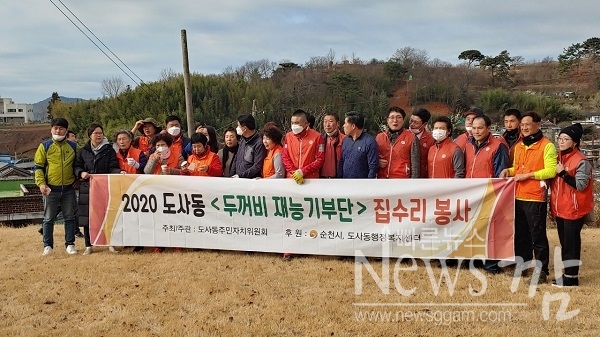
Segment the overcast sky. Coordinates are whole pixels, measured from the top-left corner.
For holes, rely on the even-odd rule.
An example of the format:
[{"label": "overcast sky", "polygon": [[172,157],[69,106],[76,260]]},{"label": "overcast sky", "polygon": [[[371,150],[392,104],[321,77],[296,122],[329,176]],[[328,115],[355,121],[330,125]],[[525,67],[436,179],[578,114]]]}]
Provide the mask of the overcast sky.
[{"label": "overcast sky", "polygon": [[[61,0],[64,4],[145,82],[157,81],[163,68],[182,73],[181,29],[187,29],[191,72],[216,75],[229,66],[238,67],[249,61],[264,59],[277,62],[287,60],[303,65],[312,56],[325,56],[332,48],[338,61],[345,56],[350,60],[353,54],[364,60],[376,59],[387,60],[399,49],[408,46],[427,51],[430,58],[437,58],[455,64],[459,63],[457,57],[463,50],[476,49],[487,55],[496,55],[506,48],[512,56],[522,56],[527,61],[540,60],[547,56],[555,58],[569,45],[600,35],[600,2],[585,0],[560,1],[556,0],[534,1],[519,0],[489,1],[455,0],[408,1],[400,0],[306,0],[286,1],[264,0]],[[11,97],[17,103],[33,103],[47,98],[55,90],[62,96],[88,99],[101,97],[101,80],[120,76],[128,85],[137,86],[105,56],[54,6],[53,2],[70,15],[59,0],[13,0],[2,2],[0,25],[0,97]]]}]

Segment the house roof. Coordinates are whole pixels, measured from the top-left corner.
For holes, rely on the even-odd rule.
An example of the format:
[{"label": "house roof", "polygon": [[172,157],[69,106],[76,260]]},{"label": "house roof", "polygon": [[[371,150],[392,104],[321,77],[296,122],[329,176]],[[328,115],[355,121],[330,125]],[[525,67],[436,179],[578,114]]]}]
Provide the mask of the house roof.
[{"label": "house roof", "polygon": [[0,178],[10,177],[12,176],[27,177],[31,177],[32,175],[30,171],[28,170],[23,169],[10,164],[5,164],[1,166],[0,167]]}]

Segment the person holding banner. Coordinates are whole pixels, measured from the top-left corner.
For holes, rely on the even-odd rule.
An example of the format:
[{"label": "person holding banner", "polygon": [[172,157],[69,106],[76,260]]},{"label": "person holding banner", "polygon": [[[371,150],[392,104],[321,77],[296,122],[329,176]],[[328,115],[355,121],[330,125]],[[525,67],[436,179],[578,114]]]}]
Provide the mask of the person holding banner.
[{"label": "person holding banner", "polygon": [[188,158],[187,162],[182,162],[182,169],[181,173],[184,175],[199,176],[207,176],[218,177],[222,176],[222,166],[217,154],[211,151],[211,148],[205,135],[201,133],[194,133],[191,137],[191,145],[192,153]]},{"label": "person holding banner", "polygon": [[372,178],[377,178],[379,163],[379,156],[377,143],[373,137],[363,130],[365,119],[363,114],[352,111],[346,114],[343,128],[346,135],[342,143],[342,152],[337,171],[338,178],[349,178],[353,179]]},{"label": "person holding banner", "polygon": [[116,146],[116,153],[120,169],[121,167],[121,173],[126,174],[143,174],[147,161],[147,157],[142,151],[131,146],[133,138],[133,134],[127,130],[118,130],[114,136],[114,142]]},{"label": "person holding banner", "polygon": [[299,184],[303,184],[305,178],[319,178],[319,173],[324,161],[325,141],[320,133],[310,128],[307,118],[307,114],[304,110],[298,109],[291,115],[291,130],[285,136],[282,154],[282,160],[287,172],[287,177],[292,178]]},{"label": "person holding banner", "polygon": [[176,148],[172,152],[173,139],[170,135],[163,133],[154,136],[151,142],[152,147],[156,149],[149,157],[147,164],[144,169],[144,174],[180,175],[181,172],[179,168],[184,159],[182,153]]},{"label": "person holding banner", "polygon": [[235,158],[239,146],[238,143],[240,136],[237,136],[236,129],[232,127],[225,128],[224,141],[224,147],[218,151],[218,156],[222,164],[224,177],[232,177],[231,170],[232,166],[235,162],[234,158]]},{"label": "person holding banner", "polygon": [[465,128],[465,132],[457,137],[454,141],[464,152],[467,145],[472,137],[471,130],[472,132],[472,123],[475,117],[479,117],[484,115],[483,111],[479,108],[475,107],[471,107],[470,109],[466,111],[463,115],[465,119],[464,122]]},{"label": "person holding banner", "polygon": [[262,134],[263,144],[267,152],[262,169],[262,178],[285,178],[285,169],[281,157],[283,133],[273,122],[272,125],[265,125]]},{"label": "person holding banner", "polygon": [[[104,135],[103,127],[99,124],[93,123],[88,127],[87,134],[90,139],[82,149],[77,154],[74,166],[74,170],[75,174],[80,180],[78,208],[80,225],[84,227],[84,237],[86,249],[82,255],[88,255],[93,253],[89,227],[90,174],[101,174],[120,173],[121,169],[115,151]],[[111,246],[109,248],[111,252],[118,252]]]},{"label": "person holding banner", "polygon": [[132,128],[131,133],[135,135],[138,130],[142,135],[134,139],[132,146],[142,151],[147,157],[150,153],[151,147],[151,141],[154,136],[163,130],[158,126],[158,122],[153,118],[145,118],[147,119],[137,121],[134,127]]},{"label": "person holding banner", "polygon": [[439,116],[434,122],[432,133],[435,143],[428,152],[428,172],[429,178],[465,178],[465,164],[464,153],[458,145],[454,143],[450,137],[452,133],[452,122],[447,116]]},{"label": "person holding banner", "polygon": [[251,179],[259,177],[262,171],[262,168],[266,154],[266,151],[264,147],[259,133],[256,129],[256,123],[254,117],[249,114],[244,114],[237,117],[238,125],[236,129],[237,134],[241,136],[241,140],[239,144],[238,150],[231,168],[230,174],[231,172],[233,178],[246,178]]},{"label": "person holding banner", "polygon": [[379,158],[379,169],[378,178],[420,178],[420,148],[419,141],[416,135],[403,127],[406,114],[402,108],[394,106],[389,108],[387,118],[388,130],[380,133],[376,137],[376,141],[378,145]]},{"label": "person holding banner", "polygon": [[[465,158],[467,170],[466,178],[498,178],[503,170],[509,166],[509,161],[508,148],[504,142],[492,136],[491,131],[491,119],[484,115],[475,117],[472,122],[472,137],[465,148]],[[487,260],[484,264],[484,270],[491,274],[497,274],[502,272],[497,260]]]},{"label": "person holding banner", "polygon": [[549,272],[549,244],[546,231],[547,205],[547,195],[548,189],[546,180],[556,177],[557,157],[556,149],[553,143],[544,136],[541,130],[541,118],[536,112],[530,111],[523,114],[521,121],[522,140],[515,147],[513,166],[502,171],[501,178],[514,177],[516,183],[515,222],[515,255],[521,258],[524,263],[533,260],[533,251],[538,262],[534,270],[530,283],[546,283]]},{"label": "person holding banner", "polygon": [[578,273],[581,256],[581,230],[583,226],[585,216],[594,209],[594,185],[591,164],[579,149],[580,141],[584,131],[580,123],[561,129],[558,140],[559,147],[558,162],[556,169],[557,175],[552,181],[550,187],[551,192],[550,205],[551,213],[555,217],[561,248],[561,252],[564,269],[563,275],[557,279],[553,280],[552,285],[560,287],[571,287],[579,285]]}]

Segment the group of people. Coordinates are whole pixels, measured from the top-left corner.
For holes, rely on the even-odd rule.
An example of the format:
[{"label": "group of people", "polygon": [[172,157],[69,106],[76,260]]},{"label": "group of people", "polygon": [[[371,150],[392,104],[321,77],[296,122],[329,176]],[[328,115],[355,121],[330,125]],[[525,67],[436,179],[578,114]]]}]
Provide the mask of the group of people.
[{"label": "group of people", "polygon": [[[563,276],[553,281],[558,286],[578,286],[578,265],[566,261],[579,261],[581,246],[580,234],[584,216],[593,209],[593,193],[592,166],[578,149],[584,129],[578,124],[561,129],[558,154],[553,143],[541,134],[541,116],[532,111],[521,114],[518,109],[508,109],[504,115],[505,133],[498,139],[491,134],[491,119],[476,107],[464,112],[466,132],[452,140],[453,125],[449,117],[441,116],[433,120],[431,132],[426,129],[432,114],[427,109],[415,108],[406,124],[406,113],[402,108],[394,106],[387,110],[387,129],[374,137],[365,130],[365,116],[358,112],[347,112],[342,123],[337,113],[327,112],[322,118],[323,133],[316,131],[310,115],[299,108],[290,117],[290,132],[285,133],[273,122],[266,123],[260,131],[252,114],[238,115],[236,128],[228,127],[224,133],[224,146],[220,149],[216,131],[212,126],[201,124],[189,139],[181,132],[181,119],[177,116],[166,117],[164,129],[152,117],[138,121],[131,131],[119,130],[113,137],[114,145],[110,144],[101,125],[93,123],[88,129],[89,142],[80,150],[65,137],[68,131],[68,122],[62,118],[53,119],[51,126],[52,139],[42,142],[36,153],[36,183],[47,199],[43,225],[44,255],[50,254],[53,248],[52,225],[59,205],[65,217],[65,242],[68,254],[75,254],[74,183],[79,182],[78,220],[83,227],[87,254],[92,252],[88,229],[89,199],[89,175],[102,173],[187,175],[257,179],[290,178],[300,185],[307,179],[361,178],[398,179],[433,178],[501,178],[514,177],[516,184],[515,219],[515,255],[524,261],[538,260],[531,282],[546,282],[549,274],[549,247],[546,231],[547,195],[551,190],[550,209],[556,219],[565,267]],[[497,261],[487,260],[483,269],[493,274],[501,271]],[[284,253],[284,260],[292,256]]]}]

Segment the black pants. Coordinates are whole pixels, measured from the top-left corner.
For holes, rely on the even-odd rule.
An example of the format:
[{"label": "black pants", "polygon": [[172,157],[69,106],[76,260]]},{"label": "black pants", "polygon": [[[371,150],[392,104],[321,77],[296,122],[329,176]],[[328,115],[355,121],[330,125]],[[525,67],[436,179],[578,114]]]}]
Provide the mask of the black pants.
[{"label": "black pants", "polygon": [[84,236],[85,246],[88,247],[92,247],[91,241],[90,237],[89,226],[84,226]]},{"label": "black pants", "polygon": [[[580,234],[583,226],[583,217],[575,220],[570,220],[556,217],[556,219],[558,234],[561,246],[561,254],[563,265],[566,263],[570,266],[564,268],[564,274],[571,276],[578,276],[581,247],[581,238]],[[576,265],[572,265],[576,263]]]},{"label": "black pants", "polygon": [[515,249],[515,255],[522,258],[525,261],[531,261],[533,258],[532,250],[535,254],[535,258],[542,263],[542,271],[549,273],[549,245],[546,230],[547,202],[527,201],[516,200],[515,205],[515,235],[514,239]]}]

